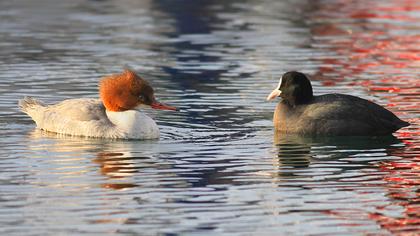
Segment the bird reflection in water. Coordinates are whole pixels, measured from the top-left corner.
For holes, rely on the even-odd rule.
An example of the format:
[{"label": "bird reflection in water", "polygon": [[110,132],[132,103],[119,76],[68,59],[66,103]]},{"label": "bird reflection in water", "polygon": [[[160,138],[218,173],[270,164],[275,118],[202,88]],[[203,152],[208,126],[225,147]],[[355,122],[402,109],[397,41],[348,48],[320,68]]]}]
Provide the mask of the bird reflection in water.
[{"label": "bird reflection in water", "polygon": [[127,154],[122,152],[101,152],[96,155],[98,156],[92,161],[97,164],[98,164],[100,169],[100,173],[104,176],[108,177],[110,181],[106,183],[101,184],[102,187],[107,188],[118,190],[123,189],[137,187],[138,185],[133,183],[125,182],[120,181],[126,181],[131,176],[139,170],[133,163],[133,157],[127,157]]},{"label": "bird reflection in water", "polygon": [[[277,148],[277,153],[274,165],[277,171],[276,178],[277,187],[292,186],[290,179],[294,179],[296,183],[293,187],[299,187],[309,189],[324,188],[341,183],[338,187],[340,191],[350,191],[354,198],[363,203],[366,194],[375,194],[376,188],[383,188],[383,182],[387,183],[389,192],[387,201],[378,201],[375,211],[350,207],[332,210],[320,210],[321,213],[341,220],[352,219],[353,215],[361,216],[376,220],[384,228],[397,232],[399,227],[411,230],[418,221],[414,214],[418,209],[415,204],[416,196],[412,194],[419,183],[408,170],[416,168],[413,164],[400,159],[402,153],[406,153],[407,147],[403,141],[391,135],[374,137],[305,137],[278,133],[274,137],[274,142]],[[399,219],[387,216],[387,211],[401,205],[404,210],[403,217]],[[287,177],[288,181],[284,181]]]},{"label": "bird reflection in water", "polygon": [[[29,135],[29,147],[37,153],[33,156],[46,157],[43,155],[55,155],[50,159],[45,159],[57,163],[64,163],[65,166],[59,168],[73,170],[66,172],[58,172],[63,175],[57,179],[68,178],[82,178],[78,181],[78,185],[87,186],[98,185],[104,188],[120,190],[141,186],[144,181],[135,178],[142,175],[141,170],[150,168],[154,169],[167,168],[166,164],[154,162],[148,155],[150,149],[158,148],[158,145],[149,145],[152,141],[143,141],[139,142],[98,139],[93,138],[75,137],[35,129]],[[106,178],[92,179],[85,173],[90,172],[89,168],[89,162],[99,167],[99,173]],[[164,173],[155,181],[158,186],[160,182],[170,178],[171,173]],[[93,153],[94,158],[89,159]]]},{"label": "bird reflection in water", "polygon": [[[365,161],[353,157],[360,155],[373,155],[379,152],[391,152],[404,146],[402,142],[393,136],[353,137],[326,137],[304,136],[275,132],[274,137],[274,143],[276,147],[276,157],[274,161],[274,165],[277,170],[277,177],[286,178],[292,178],[297,176],[301,176],[302,172],[311,167],[311,164],[315,164],[321,162],[332,162],[329,164],[335,164],[339,161],[352,162],[350,163],[361,162],[364,164],[370,164]],[[346,167],[340,170],[344,172],[352,168]]]},{"label": "bird reflection in water", "polygon": [[[281,169],[285,168],[290,169],[294,169],[307,168],[311,162],[313,158],[311,154],[311,146],[301,140],[303,138],[296,135],[287,135],[275,132],[274,138],[274,142],[276,146],[277,155],[276,164],[277,168]],[[294,172],[286,171],[288,172],[278,173],[283,177],[292,177]]]}]

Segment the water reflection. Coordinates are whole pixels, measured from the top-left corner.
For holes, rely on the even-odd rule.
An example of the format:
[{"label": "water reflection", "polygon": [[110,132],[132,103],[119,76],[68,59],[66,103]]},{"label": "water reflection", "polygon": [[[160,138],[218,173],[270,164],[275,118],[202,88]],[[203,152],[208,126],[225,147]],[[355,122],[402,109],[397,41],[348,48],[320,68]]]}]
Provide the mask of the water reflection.
[{"label": "water reflection", "polygon": [[[415,1],[305,1],[210,0],[202,1],[146,1],[122,0],[57,2],[50,0],[34,3],[27,1],[0,1],[1,36],[0,75],[3,82],[0,86],[0,153],[2,157],[0,181],[0,224],[7,235],[22,235],[30,228],[34,234],[142,234],[181,234],[332,235],[400,234],[416,232],[417,217],[418,155],[418,86],[413,86],[417,75],[416,37],[418,30],[418,8]],[[34,96],[49,103],[77,97],[97,97],[97,83],[101,76],[120,71],[125,64],[142,73],[156,89],[157,96],[185,111],[176,113],[145,111],[157,121],[163,137],[158,141],[122,141],[78,138],[57,135],[35,130],[33,122],[16,109],[16,100],[25,95]],[[271,119],[275,103],[265,103],[264,99],[277,77],[287,70],[297,70],[314,75],[314,90],[318,93],[342,92],[367,98],[387,107],[414,124],[395,134],[397,138],[310,139],[290,136],[273,137]]]},{"label": "water reflection", "polygon": [[117,190],[127,188],[137,187],[138,185],[132,182],[128,183],[122,182],[137,172],[138,168],[133,163],[133,158],[127,157],[122,153],[105,152],[97,153],[97,157],[93,161],[94,163],[99,164],[100,172],[102,175],[106,176],[111,180],[121,180],[116,183],[106,183],[101,185],[106,188],[111,188]]},{"label": "water reflection", "polygon": [[[304,137],[279,133],[274,136],[274,142],[277,151],[276,156],[273,160],[273,171],[271,175],[275,184],[280,188],[289,187],[295,187],[317,192],[333,188],[343,192],[351,191],[354,199],[368,199],[367,195],[376,194],[378,187],[382,189],[383,183],[393,183],[386,187],[388,192],[387,197],[391,199],[399,199],[397,203],[382,201],[375,202],[375,211],[357,207],[347,207],[338,193],[331,192],[325,199],[320,199],[314,195],[308,202],[316,202],[318,207],[310,211],[318,210],[321,216],[338,220],[350,220],[356,215],[365,220],[371,219],[376,220],[386,229],[396,232],[403,230],[409,231],[414,229],[417,222],[416,217],[413,213],[417,209],[415,205],[415,188],[418,184],[417,180],[404,179],[403,175],[409,178],[411,171],[404,174],[404,170],[409,170],[416,167],[409,163],[402,164],[398,154],[406,150],[406,145],[400,140],[393,136],[375,137]],[[340,208],[330,209],[326,206],[326,202],[332,204],[343,203]],[[401,211],[404,218],[396,218],[392,216],[394,211]],[[308,210],[297,206],[294,211],[301,212],[307,212]],[[351,225],[364,226],[363,221]]]},{"label": "water reflection", "polygon": [[[311,14],[311,28],[313,40],[313,45],[316,49],[321,47],[331,53],[316,59],[322,62],[320,68],[314,77],[319,79],[324,86],[354,86],[361,90],[366,89],[373,99],[377,99],[390,110],[401,116],[407,116],[409,112],[416,110],[419,106],[418,102],[413,100],[413,96],[419,93],[418,74],[413,68],[419,67],[419,61],[417,45],[419,37],[416,33],[420,30],[417,23],[419,18],[414,14],[409,14],[416,12],[416,5],[414,1],[391,1],[385,4],[377,1],[371,1],[367,4],[357,4],[355,0],[353,5],[347,1],[336,1],[329,4],[317,4],[317,10]],[[408,119],[413,125],[397,133],[416,133],[418,129],[419,118],[408,115]],[[408,32],[401,34],[404,29]]]},{"label": "water reflection", "polygon": [[[106,179],[101,179],[101,186],[107,188],[111,188],[115,190],[136,187],[144,187],[145,182],[147,182],[147,171],[158,172],[161,170],[170,169],[174,166],[163,160],[156,159],[157,157],[164,158],[166,153],[170,153],[171,145],[157,145],[157,141],[127,141],[109,140],[75,137],[38,130],[34,130],[30,135],[30,149],[41,155],[34,158],[41,158],[42,154],[42,151],[46,150],[53,153],[65,153],[64,157],[58,156],[52,161],[65,163],[65,168],[72,169],[85,168],[84,164],[79,162],[83,160],[83,162],[90,161],[98,171]],[[153,180],[153,184],[162,186],[173,185],[186,186],[187,182],[178,182],[177,173],[167,172],[159,174],[159,178]],[[78,175],[82,172],[64,172],[65,176],[62,178],[72,178],[67,175]],[[80,158],[76,157],[80,155],[83,156],[88,155],[90,159]],[[67,158],[70,156],[74,156],[74,158]]]},{"label": "water reflection", "polygon": [[[311,29],[313,37],[313,46],[331,53],[315,60],[321,60],[321,66],[315,76],[325,86],[351,86],[360,89],[366,89],[372,99],[377,101],[410,122],[411,126],[397,132],[396,136],[400,138],[405,145],[405,149],[394,149],[386,154],[393,156],[404,157],[405,160],[385,161],[378,166],[387,174],[383,177],[384,186],[389,192],[388,196],[396,202],[389,206],[382,206],[377,208],[377,212],[370,214],[371,218],[377,220],[381,226],[394,233],[401,233],[412,230],[416,221],[411,213],[415,204],[409,196],[416,195],[416,190],[412,187],[419,184],[419,179],[411,174],[418,167],[418,160],[412,157],[419,154],[416,150],[419,145],[418,135],[419,125],[418,111],[419,105],[418,99],[413,98],[420,92],[420,88],[417,84],[418,74],[413,68],[419,67],[418,47],[418,35],[419,29],[418,4],[414,1],[389,1],[385,3],[378,1],[369,1],[360,5],[353,1],[337,1],[325,4],[317,4],[317,10],[311,14]],[[398,206],[403,207],[403,216],[397,217],[389,213],[388,209]],[[401,200],[405,204],[398,204]],[[400,194],[405,197],[400,198]]]},{"label": "water reflection", "polygon": [[[36,153],[33,158],[42,158],[45,150],[54,153],[66,153],[49,160],[54,162],[66,164],[59,169],[79,170],[66,172],[56,172],[65,175],[58,178],[72,178],[84,172],[85,166],[84,162],[89,161],[93,164],[100,174],[104,177],[99,180],[100,186],[116,190],[136,187],[141,188],[148,188],[152,186],[166,188],[190,187],[197,188],[206,187],[210,185],[221,185],[232,184],[235,176],[240,174],[228,169],[239,167],[245,165],[237,162],[236,158],[230,156],[222,157],[226,155],[223,149],[226,144],[206,146],[201,146],[197,149],[197,144],[150,141],[139,141],[107,140],[68,136],[34,129],[29,135],[29,148]],[[88,155],[90,159],[84,158],[78,158],[79,155],[84,156]],[[184,145],[181,149],[178,145]]]},{"label": "water reflection", "polygon": [[[225,74],[237,68],[238,64],[234,62],[226,63],[222,53],[218,52],[216,48],[230,48],[235,47],[227,38],[231,38],[235,35],[219,37],[213,33],[216,25],[229,23],[227,20],[218,18],[218,11],[212,8],[217,3],[226,11],[231,11],[231,5],[226,2],[210,1],[154,1],[153,8],[165,13],[172,18],[171,25],[174,30],[165,34],[169,38],[174,40],[161,46],[172,52],[170,56],[175,64],[161,67],[163,71],[171,77],[172,81],[185,91],[180,98],[182,107],[186,109],[185,122],[189,123],[215,126],[216,130],[221,128],[232,130],[240,127],[244,129],[235,134],[236,138],[249,134],[249,130],[245,126],[253,120],[249,117],[241,115],[247,107],[242,105],[235,104],[237,100],[229,94],[238,93],[238,89],[231,85],[231,81],[223,78]],[[226,97],[226,104],[215,104],[211,102],[217,97]],[[240,73],[241,78],[249,77],[251,73]]]},{"label": "water reflection", "polygon": [[[292,178],[308,171],[307,169],[318,163],[323,162],[329,163],[334,172],[344,172],[354,169],[358,170],[361,166],[368,165],[372,161],[387,160],[392,159],[393,153],[404,150],[404,144],[392,135],[380,137],[307,137],[295,135],[287,135],[280,133],[275,133],[274,138],[274,142],[277,151],[277,155],[274,164],[278,170],[277,177],[286,178]],[[315,175],[328,175],[332,173],[328,173],[319,172]]]}]

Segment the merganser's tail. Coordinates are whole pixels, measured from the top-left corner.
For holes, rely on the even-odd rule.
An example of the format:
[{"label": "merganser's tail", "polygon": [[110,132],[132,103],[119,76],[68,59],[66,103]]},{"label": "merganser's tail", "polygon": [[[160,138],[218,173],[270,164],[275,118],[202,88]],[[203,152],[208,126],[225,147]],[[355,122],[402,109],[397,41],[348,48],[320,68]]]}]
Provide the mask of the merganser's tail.
[{"label": "merganser's tail", "polygon": [[39,117],[42,116],[45,108],[45,104],[40,101],[35,99],[31,97],[24,97],[23,99],[19,100],[19,102],[18,103],[21,110],[23,112],[30,116],[37,124],[39,120],[43,118]]},{"label": "merganser's tail", "polygon": [[45,104],[31,97],[29,97],[25,96],[23,99],[19,100],[19,102],[18,103],[21,110],[23,112],[31,116],[31,113],[33,113],[33,111],[45,106]]}]

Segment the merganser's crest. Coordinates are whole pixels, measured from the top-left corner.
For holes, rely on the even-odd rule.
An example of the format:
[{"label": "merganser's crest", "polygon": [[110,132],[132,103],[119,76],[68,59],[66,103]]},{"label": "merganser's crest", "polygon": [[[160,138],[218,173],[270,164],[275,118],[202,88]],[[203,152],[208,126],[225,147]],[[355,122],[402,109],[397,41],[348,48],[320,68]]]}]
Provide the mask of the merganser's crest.
[{"label": "merganser's crest", "polygon": [[107,110],[116,112],[129,110],[134,108],[142,104],[150,106],[155,100],[153,88],[149,85],[147,81],[140,77],[132,71],[126,70],[121,74],[114,75],[104,78],[100,83],[100,96]]}]

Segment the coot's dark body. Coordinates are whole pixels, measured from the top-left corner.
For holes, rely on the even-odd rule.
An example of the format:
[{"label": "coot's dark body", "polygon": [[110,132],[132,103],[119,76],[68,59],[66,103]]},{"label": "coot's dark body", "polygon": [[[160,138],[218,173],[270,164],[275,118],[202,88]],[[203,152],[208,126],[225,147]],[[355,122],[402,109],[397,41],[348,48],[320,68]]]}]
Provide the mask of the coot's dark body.
[{"label": "coot's dark body", "polygon": [[277,105],[274,117],[274,123],[276,130],[287,133],[308,134],[314,135],[355,136],[378,135],[385,135],[390,134],[403,127],[408,126],[407,122],[401,120],[391,112],[384,108],[372,102],[353,96],[341,94],[325,94],[327,95],[314,96],[312,101],[306,104],[301,105],[291,106],[284,100]]},{"label": "coot's dark body", "polygon": [[274,116],[274,125],[276,130],[280,132],[307,135],[351,136],[369,136],[386,135],[391,134],[401,128],[410,124],[401,120],[391,112],[379,105],[361,98],[349,95],[339,94],[329,94],[317,96],[313,96],[312,92],[312,88],[309,81],[304,74],[297,72],[286,72],[279,83],[278,91],[274,90],[269,96],[269,100],[273,98],[275,94],[282,98],[276,108]]}]

